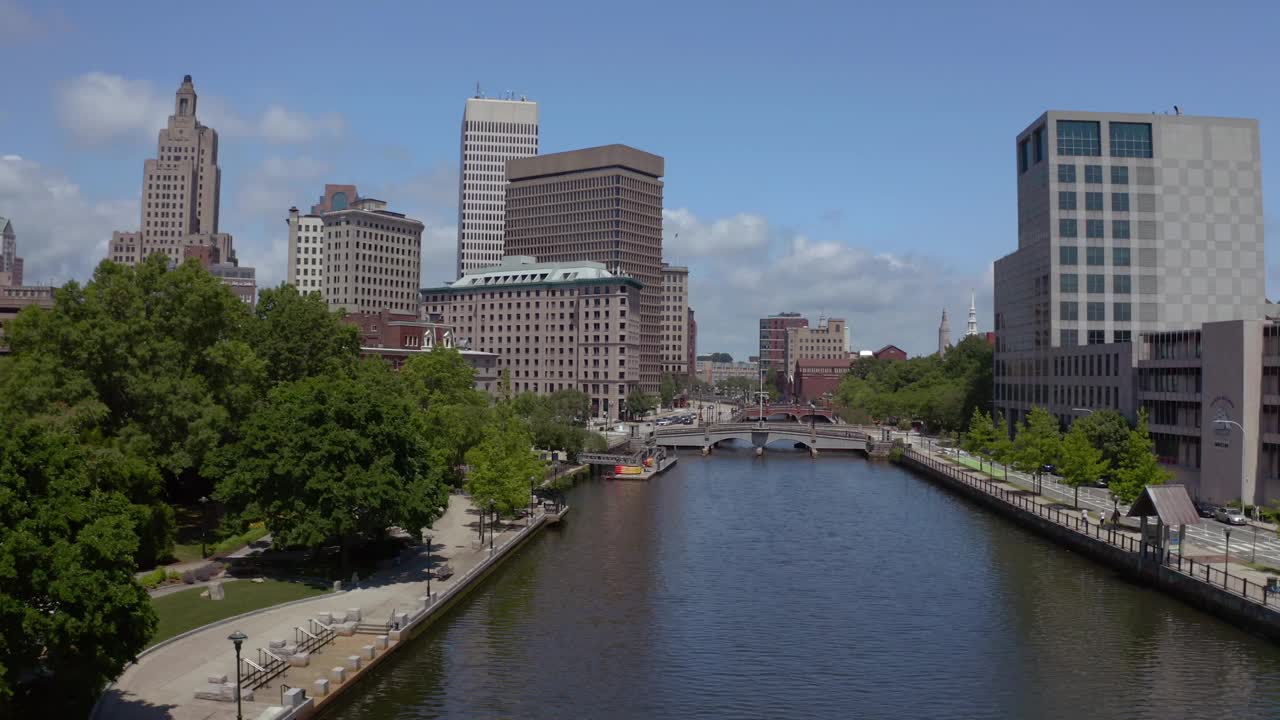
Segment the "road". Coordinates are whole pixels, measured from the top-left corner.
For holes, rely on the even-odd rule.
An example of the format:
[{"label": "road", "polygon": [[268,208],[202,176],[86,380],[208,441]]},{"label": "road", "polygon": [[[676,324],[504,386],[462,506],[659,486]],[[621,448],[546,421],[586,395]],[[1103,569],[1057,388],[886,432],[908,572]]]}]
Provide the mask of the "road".
[{"label": "road", "polygon": [[[1280,540],[1270,528],[1255,526],[1229,526],[1214,519],[1204,518],[1200,524],[1186,527],[1187,541],[1213,553],[1225,553],[1228,548],[1224,530],[1231,528],[1230,547],[1236,558],[1280,568]],[[1110,513],[1114,507],[1108,492],[1103,488],[1081,487],[1079,495],[1080,506],[1091,511]],[[1072,503],[1075,489],[1061,483],[1056,476],[1046,475],[1041,477],[1041,488],[1044,494]],[[1035,481],[1031,476],[1009,469],[1008,478],[1030,489]],[[908,439],[918,447],[928,447],[931,438],[912,433]],[[956,454],[976,460],[964,452],[948,449],[948,454]],[[1121,504],[1120,510],[1122,517],[1129,507]],[[895,432],[894,437],[905,437],[909,434]],[[1002,467],[996,464],[997,472],[1002,471]],[[1136,525],[1137,520],[1129,522]]]}]

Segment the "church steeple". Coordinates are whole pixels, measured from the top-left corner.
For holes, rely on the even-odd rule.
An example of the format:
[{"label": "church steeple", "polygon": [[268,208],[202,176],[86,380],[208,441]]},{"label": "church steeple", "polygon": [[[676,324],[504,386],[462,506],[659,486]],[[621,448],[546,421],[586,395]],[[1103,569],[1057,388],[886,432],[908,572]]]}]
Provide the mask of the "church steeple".
[{"label": "church steeple", "polygon": [[938,353],[939,357],[943,357],[948,349],[951,345],[951,339],[948,315],[945,307],[942,312],[942,316],[938,332]]},{"label": "church steeple", "polygon": [[969,311],[966,332],[966,337],[978,335],[976,308],[976,292],[971,291],[971,305]]},{"label": "church steeple", "polygon": [[196,113],[196,109],[197,95],[194,89],[191,75],[185,75],[182,82],[175,95],[175,102],[174,115],[177,117],[194,117]]}]

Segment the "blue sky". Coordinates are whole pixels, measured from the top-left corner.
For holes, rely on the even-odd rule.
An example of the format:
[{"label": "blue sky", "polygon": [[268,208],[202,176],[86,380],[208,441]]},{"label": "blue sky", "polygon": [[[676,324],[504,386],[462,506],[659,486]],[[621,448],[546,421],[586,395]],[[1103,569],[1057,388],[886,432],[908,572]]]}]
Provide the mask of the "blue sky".
[{"label": "blue sky", "polygon": [[855,350],[893,343],[917,353],[933,349],[940,309],[949,308],[954,331],[962,330],[970,288],[977,290],[981,328],[991,326],[991,262],[1016,247],[1013,137],[1045,109],[1164,111],[1177,104],[1190,114],[1249,116],[1262,121],[1265,189],[1277,158],[1269,131],[1280,110],[1275,88],[1280,7],[1269,3],[1044,3],[820,3],[708,2],[588,3],[290,2],[199,4],[0,1],[0,90],[0,214],[13,219],[31,279],[85,278],[114,230],[135,230],[141,168],[183,73],[194,75],[202,120],[220,130],[223,177],[221,230],[234,234],[241,262],[257,266],[261,286],[283,279],[286,208],[312,203],[325,182],[349,182],[428,222],[424,283],[452,279],[460,113],[477,80],[491,97],[510,90],[540,102],[543,153],[621,141],[666,157],[667,259],[689,265],[702,352],[754,353],[757,317],[782,310],[847,317]]}]

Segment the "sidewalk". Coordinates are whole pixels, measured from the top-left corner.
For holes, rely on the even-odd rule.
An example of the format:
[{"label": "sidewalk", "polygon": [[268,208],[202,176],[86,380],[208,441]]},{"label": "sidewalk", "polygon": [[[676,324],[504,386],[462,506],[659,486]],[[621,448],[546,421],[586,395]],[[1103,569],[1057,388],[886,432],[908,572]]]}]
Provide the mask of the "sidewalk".
[{"label": "sidewalk", "polygon": [[[256,660],[258,647],[266,647],[271,639],[293,640],[295,627],[304,626],[320,612],[360,608],[363,622],[386,623],[394,610],[409,611],[426,591],[428,553],[424,547],[412,560],[362,581],[359,588],[336,594],[327,594],[294,604],[268,609],[246,618],[214,624],[152,651],[127,668],[101,700],[93,717],[97,720],[125,720],[133,718],[188,720],[235,720],[236,704],[194,698],[194,693],[205,686],[209,676],[220,675],[235,678],[234,652],[227,636],[236,629],[248,635],[241,656]],[[433,525],[430,555],[438,566],[447,560],[455,574],[447,580],[431,579],[432,593],[442,593],[488,556],[488,537],[482,544],[475,527],[476,515],[467,497],[451,495],[446,513]],[[269,706],[280,704],[276,684],[260,689],[254,701],[244,701],[244,717],[255,718]],[[291,682],[292,675],[342,664],[329,655],[340,648],[330,646],[313,658],[313,667],[292,669],[275,682],[302,686],[302,682]],[[502,527],[497,542],[523,528],[523,522]]]}]

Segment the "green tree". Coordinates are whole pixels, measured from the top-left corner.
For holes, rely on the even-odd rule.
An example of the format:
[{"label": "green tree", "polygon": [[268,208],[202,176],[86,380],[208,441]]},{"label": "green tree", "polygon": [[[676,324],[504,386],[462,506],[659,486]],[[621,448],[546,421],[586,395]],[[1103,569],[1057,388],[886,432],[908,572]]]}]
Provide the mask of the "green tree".
[{"label": "green tree", "polygon": [[499,394],[498,398],[499,402],[506,403],[511,401],[513,397],[513,393],[511,375],[509,368],[504,368],[501,372],[499,380]]},{"label": "green tree", "polygon": [[499,514],[509,515],[529,502],[531,485],[542,478],[546,468],[533,450],[530,436],[520,419],[511,413],[499,413],[497,421],[486,429],[483,440],[467,453],[468,473],[465,487],[478,508],[494,507]]},{"label": "green tree", "polygon": [[1057,420],[1043,408],[1036,406],[1029,412],[1023,428],[1017,435],[1014,441],[1013,450],[1014,468],[1023,472],[1032,474],[1035,482],[1035,492],[1040,493],[1040,481],[1044,466],[1056,463],[1061,452],[1061,437],[1059,433]]},{"label": "green tree", "polygon": [[1079,425],[1092,445],[1101,451],[1103,457],[1113,469],[1118,467],[1127,448],[1131,429],[1127,420],[1117,411],[1108,409],[1096,411],[1073,421],[1072,429]]},{"label": "green tree", "polygon": [[221,450],[214,465],[220,477],[216,495],[239,518],[261,517],[279,544],[316,547],[335,538],[342,548],[344,570],[349,542],[360,535],[379,536],[392,525],[417,533],[436,518],[447,499],[447,489],[425,471],[428,448],[414,422],[415,409],[398,377],[381,361],[363,361],[350,368],[279,385],[270,392],[265,403],[246,420],[242,440]]},{"label": "green tree", "polygon": [[982,459],[991,460],[991,452],[996,440],[996,431],[991,418],[987,413],[975,407],[970,418],[968,431],[964,438],[963,446],[965,450]]},{"label": "green tree", "polygon": [[360,338],[357,328],[341,321],[341,314],[333,311],[318,292],[300,293],[294,285],[282,284],[278,288],[260,289],[249,334],[254,351],[265,362],[267,379],[273,384],[300,379],[327,371],[335,365],[349,365],[359,358]]},{"label": "green tree", "polygon": [[729,353],[717,352],[718,353],[713,353],[708,356],[711,362],[722,363],[729,363],[733,362],[733,358]]},{"label": "green tree", "polygon": [[660,395],[662,407],[671,407],[677,388],[674,379],[670,373],[663,373],[660,384]]},{"label": "green tree", "polygon": [[655,398],[637,387],[632,390],[626,398],[627,410],[634,419],[642,418],[656,407]]},{"label": "green tree", "polygon": [[1063,440],[1060,457],[1060,473],[1063,482],[1074,489],[1073,506],[1078,507],[1078,496],[1080,487],[1096,481],[1109,470],[1110,464],[1103,456],[1101,451],[1092,444],[1085,429],[1078,422],[1071,426]]},{"label": "green tree", "polygon": [[483,395],[474,388],[474,370],[457,350],[437,346],[431,352],[415,354],[400,368],[400,374],[406,387],[422,408],[441,402],[449,404],[460,403],[469,405],[484,404]]},{"label": "green tree", "polygon": [[144,646],[156,629],[156,618],[146,593],[132,578],[137,542],[129,499],[108,487],[140,467],[124,460],[117,451],[82,446],[72,434],[39,421],[21,421],[0,435],[0,717],[84,716],[105,683],[119,674]]},{"label": "green tree", "polygon": [[1108,489],[1113,501],[1114,510],[1118,514],[1119,504],[1131,505],[1138,497],[1146,486],[1164,484],[1172,475],[1160,465],[1154,453],[1154,444],[1150,436],[1147,411],[1144,407],[1139,411],[1138,420],[1134,429],[1130,430],[1124,451],[1114,472]]}]

